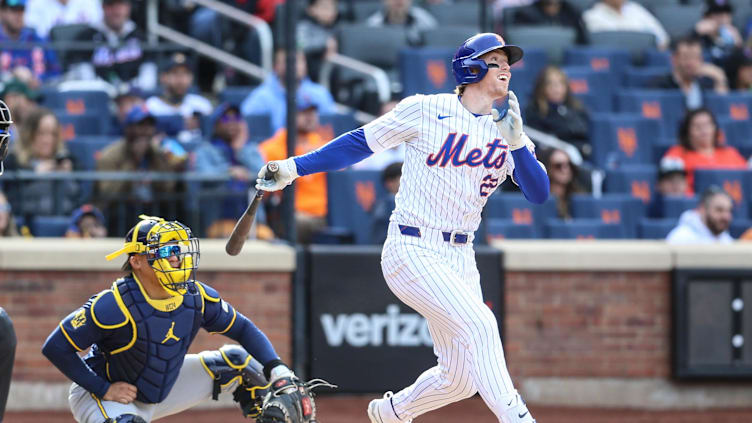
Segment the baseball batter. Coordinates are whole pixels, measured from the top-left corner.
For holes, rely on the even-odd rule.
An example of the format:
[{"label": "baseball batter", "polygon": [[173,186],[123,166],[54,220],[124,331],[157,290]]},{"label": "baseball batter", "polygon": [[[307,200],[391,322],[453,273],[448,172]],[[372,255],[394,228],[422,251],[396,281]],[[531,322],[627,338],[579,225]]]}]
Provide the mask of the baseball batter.
[{"label": "baseball batter", "polygon": [[[43,348],[44,355],[73,382],[70,389],[69,402],[75,420],[80,423],[144,423],[185,410],[210,397],[216,398],[221,392],[235,389],[234,398],[241,406],[244,415],[256,416],[261,413],[260,393],[269,385],[265,382],[291,377],[293,373],[280,360],[268,339],[251,321],[233,308],[211,287],[193,279],[199,260],[199,245],[188,227],[178,222],[142,215],[139,223],[127,233],[123,248],[107,256],[108,261],[127,253],[123,269],[128,275],[113,282],[112,287],[93,296],[81,307],[64,318],[48,338]],[[239,342],[243,346],[224,346],[220,350],[185,355],[200,328],[226,336]],[[76,354],[92,346],[90,352],[82,359]]]},{"label": "baseball batter", "polygon": [[[394,394],[390,392],[370,403],[367,412],[372,423],[409,422],[419,415],[478,393],[502,423],[535,422],[514,386],[507,370],[497,323],[492,311],[484,304],[472,244],[486,200],[507,177],[512,177],[529,201],[540,204],[548,198],[549,182],[545,169],[534,157],[534,146],[524,133],[519,104],[513,92],[509,91],[510,66],[524,55],[520,47],[508,45],[496,34],[486,33],[473,36],[460,46],[453,60],[453,72],[458,85],[455,94],[415,95],[400,102],[393,111],[358,129],[343,135],[316,151],[277,162],[281,167],[273,181],[264,180],[266,165],[259,173],[257,188],[268,191],[281,190],[299,176],[344,168],[373,154],[402,143],[407,146],[401,181],[382,254],[382,270],[389,288],[402,301],[426,317],[438,360],[437,365],[421,374],[413,384]],[[508,96],[509,110],[502,119],[492,103]]]}]

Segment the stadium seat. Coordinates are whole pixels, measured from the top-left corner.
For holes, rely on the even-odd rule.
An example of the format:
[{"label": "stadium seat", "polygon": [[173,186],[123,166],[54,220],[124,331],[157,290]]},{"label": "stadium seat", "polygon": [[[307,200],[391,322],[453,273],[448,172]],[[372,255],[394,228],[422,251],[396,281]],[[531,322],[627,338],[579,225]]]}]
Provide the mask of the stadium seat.
[{"label": "stadium seat", "polygon": [[607,224],[597,219],[573,219],[565,221],[556,219],[551,219],[545,223],[547,238],[554,239],[572,239],[583,240],[606,239],[619,239],[624,237],[619,225],[615,224]]},{"label": "stadium seat", "polygon": [[526,48],[523,58],[511,66],[512,76],[510,83],[510,89],[514,91],[519,99],[524,102],[529,98],[532,93],[536,79],[541,71],[548,63],[548,59],[545,50],[540,48]]},{"label": "stadium seat", "polygon": [[643,62],[643,66],[648,67],[671,67],[671,53],[667,51],[660,50],[654,49],[647,49],[644,51]]},{"label": "stadium seat", "polygon": [[57,91],[50,92],[46,94],[43,101],[43,105],[57,112],[63,112],[69,115],[96,114],[100,114],[104,111],[109,114],[109,108],[110,98],[106,92],[98,90],[92,91],[65,91],[61,92]]},{"label": "stadium seat", "polygon": [[563,67],[562,69],[569,79],[569,85],[571,93],[583,102],[588,110],[603,112],[609,112],[613,110],[612,89],[614,82],[609,73],[605,72],[592,70],[591,66],[579,66],[577,67]]},{"label": "stadium seat", "polygon": [[738,148],[748,148],[752,147],[752,120],[737,120],[730,117],[718,117],[717,121],[722,134],[721,139],[724,144]]},{"label": "stadium seat", "polygon": [[175,136],[184,129],[185,120],[182,115],[178,114],[172,115],[165,115],[155,116],[157,132],[163,133],[169,136]]},{"label": "stadium seat", "polygon": [[96,157],[97,153],[116,140],[116,138],[104,136],[98,136],[96,137],[79,137],[66,143],[66,147],[73,158],[75,170],[87,171],[96,169]]},{"label": "stadium seat", "polygon": [[655,5],[651,7],[654,15],[662,24],[666,31],[673,40],[687,35],[694,29],[694,25],[702,18],[705,5],[703,4],[680,5],[676,4],[667,4],[663,5]]},{"label": "stadium seat", "polygon": [[58,119],[60,123],[64,140],[68,141],[82,135],[107,135],[110,119],[104,119],[101,115],[101,113],[89,112],[89,113],[73,115],[61,113],[57,114]]},{"label": "stadium seat", "polygon": [[229,86],[224,89],[219,95],[218,99],[219,103],[227,102],[231,104],[239,107],[243,100],[249,95],[251,91],[257,87],[253,85],[248,86]]},{"label": "stadium seat", "polygon": [[734,219],[731,223],[729,230],[731,236],[735,239],[737,239],[749,229],[752,228],[752,220],[746,219]]},{"label": "stadium seat", "polygon": [[657,178],[657,170],[655,166],[644,166],[637,165],[633,166],[628,166],[616,169],[608,170],[606,174],[604,189],[605,193],[626,193],[640,200],[647,205],[650,202],[653,196]]},{"label": "stadium seat", "polygon": [[485,218],[492,219],[502,219],[515,225],[525,226],[532,225],[535,237],[543,237],[543,225],[548,219],[557,217],[556,200],[550,197],[544,204],[538,205],[531,203],[525,199],[523,194],[519,193],[509,193],[497,192],[489,197],[484,212]]},{"label": "stadium seat", "polygon": [[671,147],[678,144],[678,139],[674,137],[668,138],[656,138],[653,143],[652,148],[653,155],[654,161],[659,162],[660,160]]},{"label": "stadium seat", "polygon": [[[429,3],[427,9],[436,19],[441,27],[452,25],[457,25],[470,26],[476,28],[476,34],[481,27],[480,22],[480,4],[476,2],[461,1],[456,3],[448,2]],[[492,23],[493,13],[487,13],[487,28]]]},{"label": "stadium seat", "polygon": [[495,239],[528,239],[539,238],[542,236],[533,224],[517,224],[511,219],[487,218],[481,225],[486,224],[486,230],[488,240]]},{"label": "stadium seat", "polygon": [[417,93],[428,94],[451,92],[456,84],[451,68],[451,61],[456,48],[425,47],[427,48],[407,49],[400,51],[400,75],[403,87],[403,93],[406,97]]},{"label": "stadium seat", "polygon": [[677,90],[642,90],[630,89],[619,91],[616,96],[616,111],[624,113],[637,113],[647,119],[653,120],[660,123],[659,128],[661,132],[656,131],[654,134],[661,134],[662,137],[675,137],[678,130],[678,124],[683,117],[685,112],[685,102],[683,94]]},{"label": "stadium seat", "polygon": [[715,114],[716,118],[725,117],[735,120],[749,120],[752,116],[752,94],[740,92],[733,92],[725,94],[708,93],[705,97],[707,107]]},{"label": "stadium seat", "polygon": [[640,218],[644,215],[645,205],[638,199],[632,197],[631,194],[606,194],[599,198],[588,195],[574,195],[571,200],[571,208],[572,216],[577,219],[579,218],[598,219],[605,224],[614,224],[618,226],[622,237],[631,238],[635,238],[637,234],[637,225]]},{"label": "stadium seat", "polygon": [[678,218],[652,219],[644,218],[639,221],[638,234],[640,239],[665,239],[668,234],[673,228],[677,226],[678,222]]},{"label": "stadium seat", "polygon": [[70,223],[70,216],[33,216],[30,229],[33,236],[38,237],[63,237]]},{"label": "stadium seat", "polygon": [[347,170],[338,172],[327,173],[328,211],[328,222],[330,226],[348,228],[354,235],[357,244],[370,244],[371,232],[371,220],[370,213],[376,201],[385,195],[385,190],[381,182],[381,171],[362,171]]},{"label": "stadium seat", "polygon": [[504,38],[507,43],[517,45],[527,51],[528,48],[540,48],[545,50],[549,61],[557,64],[562,62],[564,51],[575,44],[576,36],[576,32],[573,28],[554,26],[519,26],[515,25],[505,29]]},{"label": "stadium seat", "polygon": [[[348,2],[351,8],[356,22],[363,22],[372,15],[384,7],[382,1],[376,0],[375,1],[369,0],[362,0],[358,1]],[[283,14],[278,16],[284,16]]]},{"label": "stadium seat", "polygon": [[465,40],[478,33],[477,26],[473,25],[465,25],[451,24],[446,26],[443,25],[439,27],[425,31],[422,35],[423,36],[424,46],[428,47],[451,48],[453,53]]},{"label": "stadium seat", "polygon": [[407,46],[407,34],[405,29],[396,26],[380,27],[372,27],[361,24],[345,25],[340,28],[338,41],[340,54],[366,62],[386,70],[390,70],[396,67],[399,57],[399,52]]},{"label": "stadium seat", "polygon": [[698,202],[698,197],[686,197],[682,196],[680,197],[662,197],[663,204],[664,218],[679,218],[684,211],[695,208]]},{"label": "stadium seat", "polygon": [[650,89],[651,85],[658,79],[672,72],[670,66],[662,66],[631,67],[627,68],[623,75],[623,86],[629,88],[646,89]]},{"label": "stadium seat", "polygon": [[652,143],[660,129],[660,121],[647,119],[637,115],[617,114],[604,114],[592,114],[591,122],[590,142],[593,148],[592,157],[594,163],[602,168],[614,168],[619,166],[652,163]]},{"label": "stadium seat", "polygon": [[715,185],[722,188],[731,196],[734,201],[734,217],[747,219],[749,217],[748,208],[748,203],[752,194],[752,178],[750,174],[752,171],[746,170],[705,170],[697,169],[694,174],[694,190],[697,195],[701,195],[703,191],[711,185]]},{"label": "stadium seat", "polygon": [[327,140],[332,139],[344,133],[359,127],[359,125],[352,113],[336,113],[338,114],[320,115],[321,132],[323,137]]},{"label": "stadium seat", "polygon": [[601,47],[621,48],[629,51],[633,62],[640,63],[644,61],[643,52],[648,49],[652,49],[656,47],[656,39],[654,34],[642,32],[630,31],[601,31],[597,32],[592,32],[588,35],[592,46]]},{"label": "stadium seat", "polygon": [[631,56],[628,50],[617,48],[591,47],[576,47],[565,50],[564,65],[569,66],[588,67],[593,71],[606,73],[609,77],[612,83],[612,87],[620,85],[622,76],[631,62]]}]

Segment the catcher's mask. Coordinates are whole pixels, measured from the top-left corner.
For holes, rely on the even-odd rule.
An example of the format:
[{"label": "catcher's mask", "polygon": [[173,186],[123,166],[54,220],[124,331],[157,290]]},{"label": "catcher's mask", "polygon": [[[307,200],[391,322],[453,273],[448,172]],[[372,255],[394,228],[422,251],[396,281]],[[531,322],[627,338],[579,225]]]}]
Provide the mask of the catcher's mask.
[{"label": "catcher's mask", "polygon": [[[151,266],[160,282],[168,292],[181,295],[199,293],[194,284],[195,278],[195,272],[198,266],[200,256],[199,241],[187,226],[177,221],[167,221],[163,218],[140,215],[141,221],[132,228],[126,236],[124,247],[108,255],[106,260],[111,260],[123,254],[133,254],[146,255]],[[170,256],[177,256],[180,261],[179,267],[172,267],[169,260]]]},{"label": "catcher's mask", "polygon": [[6,103],[0,100],[0,175],[4,172],[3,162],[8,152],[10,139],[10,132],[9,128],[12,123],[11,114],[10,110]]}]

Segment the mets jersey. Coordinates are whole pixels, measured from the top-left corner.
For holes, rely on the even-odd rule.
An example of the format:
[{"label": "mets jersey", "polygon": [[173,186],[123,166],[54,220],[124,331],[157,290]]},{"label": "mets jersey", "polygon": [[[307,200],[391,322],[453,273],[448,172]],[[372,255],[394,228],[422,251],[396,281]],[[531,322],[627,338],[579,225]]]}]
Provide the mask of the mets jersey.
[{"label": "mets jersey", "polygon": [[[396,197],[396,206],[390,220],[405,225],[430,228],[446,231],[459,230],[472,233],[479,227],[482,210],[488,198],[505,179],[513,174],[514,162],[506,142],[502,137],[491,115],[475,115],[466,109],[456,94],[440,94],[436,95],[415,95],[402,100],[392,111],[364,126],[364,131],[369,148],[376,153],[405,142],[406,150],[399,191]],[[528,147],[534,154],[534,147],[531,142]]]}]

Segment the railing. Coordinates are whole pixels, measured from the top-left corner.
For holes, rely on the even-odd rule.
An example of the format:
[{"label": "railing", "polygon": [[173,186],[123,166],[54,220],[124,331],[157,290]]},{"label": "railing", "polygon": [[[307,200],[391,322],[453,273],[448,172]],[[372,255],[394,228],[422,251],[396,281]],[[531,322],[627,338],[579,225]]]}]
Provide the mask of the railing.
[{"label": "railing", "polygon": [[339,66],[344,67],[352,71],[366,76],[374,80],[380,102],[384,103],[390,100],[391,95],[389,78],[385,71],[377,67],[350,57],[338,54],[334,54],[327,57],[321,67],[319,81],[323,85],[329,90],[329,82],[334,66]]}]

